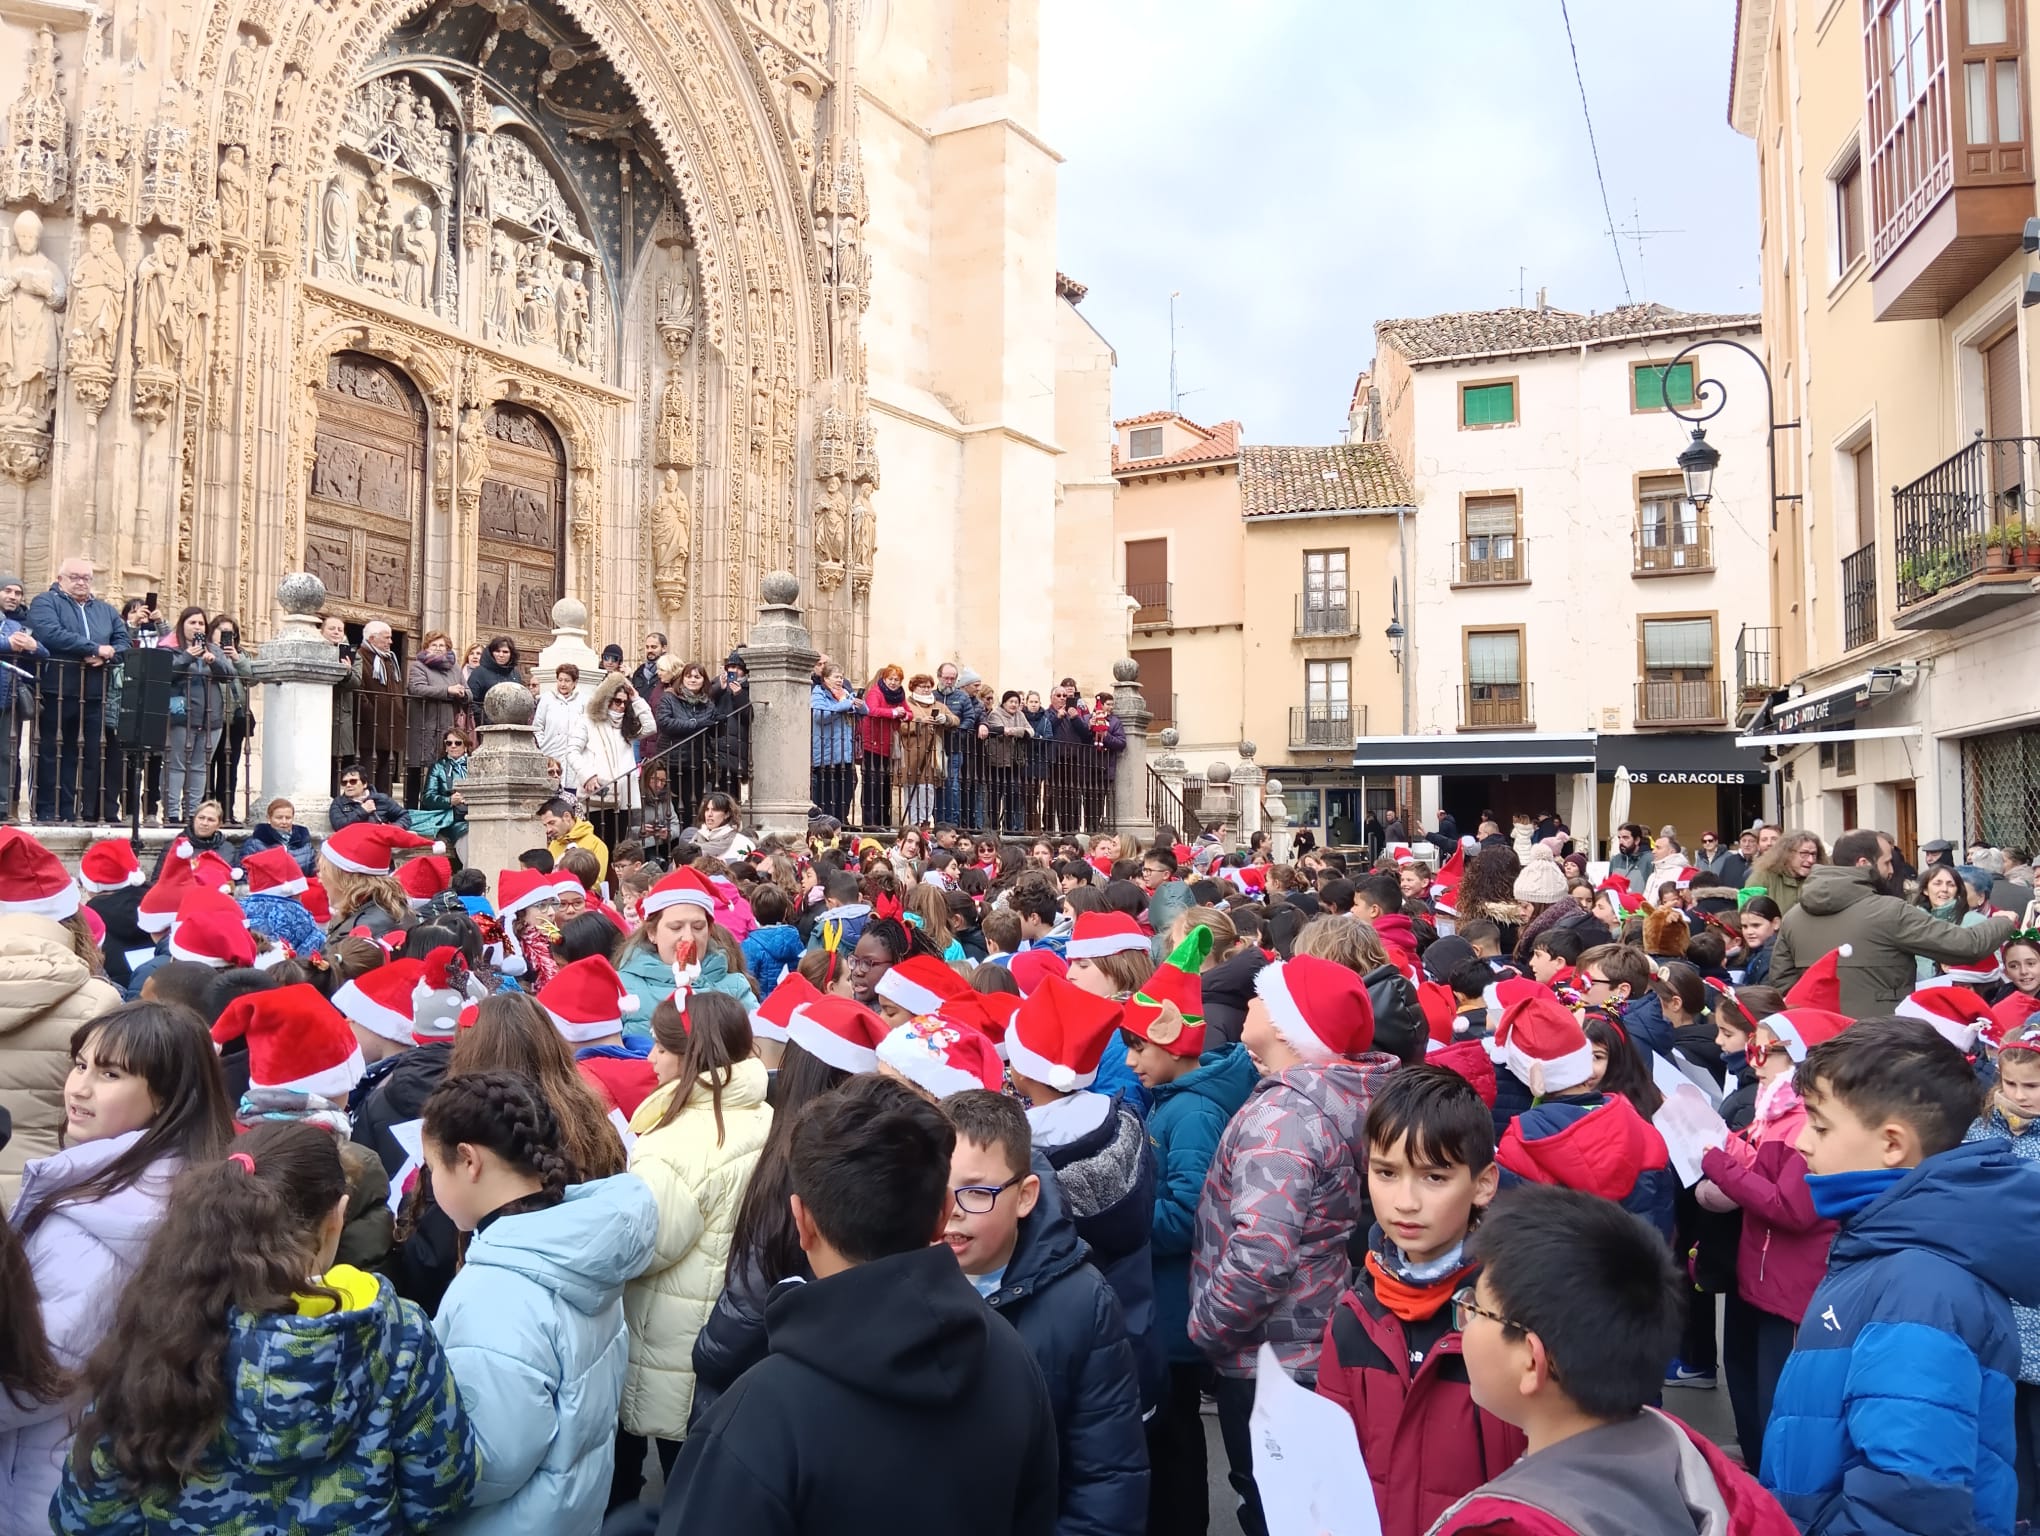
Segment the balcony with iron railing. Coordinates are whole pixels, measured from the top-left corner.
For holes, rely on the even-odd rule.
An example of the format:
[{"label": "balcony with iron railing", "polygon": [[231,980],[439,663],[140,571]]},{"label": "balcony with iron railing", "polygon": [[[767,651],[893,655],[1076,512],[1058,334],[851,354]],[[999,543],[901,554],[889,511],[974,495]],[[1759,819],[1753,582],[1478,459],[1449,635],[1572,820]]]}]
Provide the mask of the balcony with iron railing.
[{"label": "balcony with iron railing", "polygon": [[1725,724],[1728,718],[1728,686],[1725,680],[1709,677],[1676,680],[1646,679],[1636,684],[1635,723],[1638,728],[1703,726]]},{"label": "balcony with iron railing", "polygon": [[1162,582],[1128,583],[1124,588],[1125,595],[1139,605],[1132,615],[1132,625],[1137,628],[1167,627],[1172,621],[1172,583]]},{"label": "balcony with iron railing", "polygon": [[1358,613],[1347,592],[1325,594],[1302,593],[1297,595],[1294,638],[1303,639],[1349,637],[1357,632]]},{"label": "balcony with iron railing", "polygon": [[1532,727],[1534,720],[1532,684],[1527,683],[1480,683],[1462,685],[1456,690],[1458,702],[1458,728],[1463,731],[1527,729]]},{"label": "balcony with iron railing", "polygon": [[1637,518],[1632,529],[1633,557],[1632,575],[1640,577],[1712,572],[1714,564],[1711,523],[1704,515],[1690,522]]},{"label": "balcony with iron railing", "polygon": [[1845,649],[1852,650],[1875,640],[1879,637],[1877,546],[1873,542],[1844,557],[1841,563],[1841,591]]},{"label": "balcony with iron railing", "polygon": [[1526,540],[1520,537],[1468,541],[1451,545],[1452,586],[1459,587],[1516,585],[1527,583]]},{"label": "balcony with iron railing", "polygon": [[1897,628],[1909,630],[1955,628],[1997,609],[2029,600],[2040,563],[2040,438],[1979,438],[1893,494],[1894,566]]},{"label": "balcony with iron railing", "polygon": [[1366,705],[1320,703],[1290,708],[1289,742],[1292,750],[1350,750],[1357,738],[1366,734]]},{"label": "balcony with iron railing", "polygon": [[1752,706],[1761,702],[1778,686],[1775,658],[1778,646],[1779,630],[1776,626],[1743,626],[1739,631],[1735,644],[1737,695],[1744,705]]},{"label": "balcony with iron railing", "polygon": [[1150,711],[1149,728],[1154,731],[1179,724],[1177,697],[1173,692],[1166,695],[1144,695]]}]

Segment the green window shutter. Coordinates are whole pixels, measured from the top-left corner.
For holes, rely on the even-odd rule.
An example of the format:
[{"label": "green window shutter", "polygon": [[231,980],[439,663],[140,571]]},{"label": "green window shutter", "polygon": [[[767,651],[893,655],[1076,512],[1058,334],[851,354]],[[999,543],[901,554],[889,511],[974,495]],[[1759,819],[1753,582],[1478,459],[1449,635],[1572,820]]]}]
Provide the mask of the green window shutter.
[{"label": "green window shutter", "polygon": [[1469,426],[1513,423],[1516,419],[1514,383],[1468,386],[1462,393],[1462,425]]},{"label": "green window shutter", "polygon": [[1666,408],[1668,396],[1671,405],[1688,406],[1694,402],[1693,362],[1687,360],[1670,369],[1655,365],[1640,366],[1633,371],[1633,396],[1635,408],[1639,410],[1660,410]]}]

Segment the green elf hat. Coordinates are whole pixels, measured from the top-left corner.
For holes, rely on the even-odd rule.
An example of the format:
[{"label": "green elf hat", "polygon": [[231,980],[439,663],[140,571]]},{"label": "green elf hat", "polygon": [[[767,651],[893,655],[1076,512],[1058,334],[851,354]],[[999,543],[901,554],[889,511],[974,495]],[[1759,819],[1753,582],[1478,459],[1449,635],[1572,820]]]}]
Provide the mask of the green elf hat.
[{"label": "green elf hat", "polygon": [[1212,930],[1195,924],[1148,980],[1126,1000],[1121,1027],[1174,1055],[1194,1059],[1204,1052],[1205,1029],[1199,973],[1212,948]]}]

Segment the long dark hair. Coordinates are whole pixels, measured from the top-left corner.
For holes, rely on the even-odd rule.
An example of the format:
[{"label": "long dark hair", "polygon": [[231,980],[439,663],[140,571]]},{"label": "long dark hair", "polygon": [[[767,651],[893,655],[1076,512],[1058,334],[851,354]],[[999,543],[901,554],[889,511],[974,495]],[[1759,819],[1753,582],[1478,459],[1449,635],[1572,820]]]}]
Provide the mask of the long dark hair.
[{"label": "long dark hair", "polygon": [[84,1374],[89,1407],[73,1444],[73,1465],[81,1484],[95,1484],[94,1450],[101,1445],[124,1482],[139,1488],[178,1484],[195,1472],[222,1426],[229,1398],[226,1361],[235,1313],[288,1311],[298,1293],[338,1296],[306,1280],[317,1265],[322,1226],[348,1192],[337,1139],[321,1126],[280,1121],[261,1123],[234,1142],[229,1156],[193,1165],[179,1177],[166,1212],[117,1307],[112,1324]]},{"label": "long dark hair", "polygon": [[1647,1120],[1663,1106],[1663,1096],[1646,1068],[1642,1054],[1630,1041],[1627,1033],[1602,1009],[1587,1009],[1582,1018],[1583,1031],[1590,1042],[1601,1046],[1606,1053],[1607,1060],[1601,1081],[1593,1091],[1603,1095],[1624,1097]]},{"label": "long dark hair", "polygon": [[54,1193],[17,1218],[22,1237],[30,1237],[51,1213],[61,1207],[95,1202],[134,1185],[159,1160],[172,1157],[191,1164],[217,1157],[232,1135],[232,1120],[217,1055],[203,1022],[182,1005],[141,1001],[120,1005],[75,1029],[69,1044],[74,1064],[90,1045],[94,1061],[142,1077],[160,1110],[133,1144],[93,1174]]},{"label": "long dark hair", "polygon": [[747,1010],[736,999],[717,992],[693,992],[687,999],[685,1021],[670,997],[658,1003],[650,1018],[651,1033],[661,1047],[681,1060],[675,1087],[655,1130],[671,1124],[681,1115],[697,1081],[709,1090],[719,1146],[724,1143],[723,1092],[733,1078],[736,1066],[753,1053],[753,1038]]},{"label": "long dark hair", "polygon": [[565,1152],[561,1128],[542,1092],[529,1079],[510,1071],[489,1071],[446,1077],[429,1096],[422,1110],[423,1134],[444,1151],[464,1143],[489,1149],[517,1169],[540,1178],[548,1203],[556,1203],[577,1173]]},{"label": "long dark hair", "polygon": [[0,1389],[18,1408],[27,1409],[36,1404],[56,1402],[68,1395],[72,1381],[54,1354],[43,1321],[36,1279],[22,1238],[10,1222],[0,1221]]},{"label": "long dark hair", "polygon": [[537,1087],[559,1125],[564,1154],[582,1179],[593,1180],[623,1172],[628,1164],[621,1140],[594,1093],[576,1070],[574,1058],[541,1006],[527,993],[498,993],[478,1004],[476,1025],[458,1032],[448,1067],[448,1077],[513,1072]]},{"label": "long dark hair", "polygon": [[757,1262],[768,1288],[789,1276],[807,1274],[807,1263],[792,1219],[788,1196],[792,1193],[789,1148],[793,1128],[808,1104],[842,1085],[852,1075],[825,1063],[796,1043],[786,1045],[773,1086],[773,1122],[741,1202],[733,1230],[726,1277],[738,1275],[747,1262]]}]

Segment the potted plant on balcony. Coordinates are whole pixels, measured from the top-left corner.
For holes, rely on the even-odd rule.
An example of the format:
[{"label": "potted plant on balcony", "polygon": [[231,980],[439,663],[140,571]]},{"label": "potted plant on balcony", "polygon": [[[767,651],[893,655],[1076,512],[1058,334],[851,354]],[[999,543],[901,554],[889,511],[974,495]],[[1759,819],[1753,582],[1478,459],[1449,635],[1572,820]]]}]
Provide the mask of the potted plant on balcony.
[{"label": "potted plant on balcony", "polygon": [[1983,570],[1988,573],[2000,573],[2010,570],[2012,562],[2012,549],[2015,531],[2002,523],[1990,529],[1983,537]]},{"label": "potted plant on balcony", "polygon": [[2040,568],[2040,527],[2031,522],[2020,524],[2018,531],[2018,542],[2014,550],[2014,564],[2021,568]]}]

